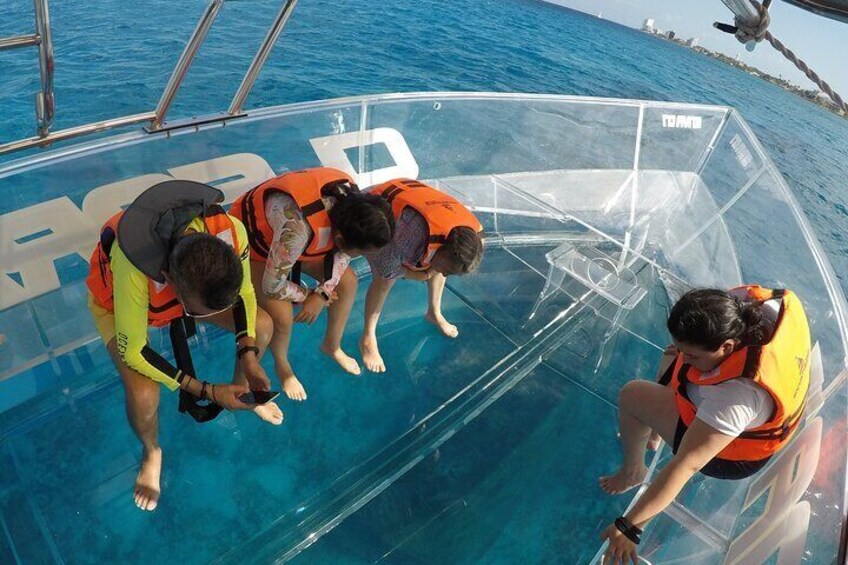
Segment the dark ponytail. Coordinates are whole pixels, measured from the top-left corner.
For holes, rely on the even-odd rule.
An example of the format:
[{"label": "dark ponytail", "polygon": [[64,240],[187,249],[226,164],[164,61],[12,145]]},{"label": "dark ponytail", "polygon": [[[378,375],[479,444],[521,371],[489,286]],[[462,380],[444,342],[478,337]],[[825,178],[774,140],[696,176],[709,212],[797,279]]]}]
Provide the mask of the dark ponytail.
[{"label": "dark ponytail", "polygon": [[737,340],[743,346],[762,343],[768,335],[768,325],[763,317],[760,302],[736,297],[725,291],[716,289],[701,289],[688,292],[674,305],[668,318],[667,327],[673,338],[679,342],[696,346],[709,351],[716,351],[726,340]]},{"label": "dark ponytail", "polygon": [[476,272],[482,259],[483,251],[483,243],[480,234],[474,230],[468,227],[461,226],[452,229],[445,242],[439,250],[442,253],[447,253],[455,272],[459,274],[467,274]]},{"label": "dark ponytail", "polygon": [[742,340],[743,345],[758,344],[765,342],[769,334],[768,328],[769,324],[764,320],[762,309],[762,303],[757,301],[742,299],[734,297],[740,309],[740,315],[746,328]]},{"label": "dark ponytail", "polygon": [[394,236],[395,226],[395,221],[390,204],[383,198],[374,194],[363,194],[353,185],[355,191],[345,192],[339,191],[335,203],[328,212],[333,227],[343,238],[347,247],[358,249],[381,248],[388,244]]}]

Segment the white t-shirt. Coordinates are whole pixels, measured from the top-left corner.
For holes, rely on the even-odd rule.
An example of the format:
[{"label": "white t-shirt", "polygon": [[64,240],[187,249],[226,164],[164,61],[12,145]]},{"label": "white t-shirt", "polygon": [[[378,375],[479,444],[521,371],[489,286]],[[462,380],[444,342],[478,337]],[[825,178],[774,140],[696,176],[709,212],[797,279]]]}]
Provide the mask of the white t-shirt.
[{"label": "white t-shirt", "polygon": [[[697,418],[723,434],[734,437],[739,436],[743,431],[761,426],[768,421],[775,408],[774,400],[766,390],[749,379],[740,378],[709,386],[687,385],[687,393],[697,409]],[[775,325],[779,310],[779,301],[770,299],[763,304],[763,316]]]}]

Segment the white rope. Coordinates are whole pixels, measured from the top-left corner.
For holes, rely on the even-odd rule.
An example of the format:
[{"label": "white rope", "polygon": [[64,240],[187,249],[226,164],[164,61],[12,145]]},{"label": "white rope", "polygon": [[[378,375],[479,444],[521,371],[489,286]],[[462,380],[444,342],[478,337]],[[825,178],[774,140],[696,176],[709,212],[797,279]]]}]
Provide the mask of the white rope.
[{"label": "white rope", "polygon": [[770,17],[767,6],[763,6],[756,0],[750,0],[760,13],[758,21],[748,21],[736,16],[735,21],[736,32],[735,36],[741,43],[745,44],[751,41],[759,42],[765,39],[779,52],[790,61],[823,91],[828,95],[839,108],[848,114],[848,105],[832,87],[826,82],[790,49],[771,34],[767,29],[770,23]]}]

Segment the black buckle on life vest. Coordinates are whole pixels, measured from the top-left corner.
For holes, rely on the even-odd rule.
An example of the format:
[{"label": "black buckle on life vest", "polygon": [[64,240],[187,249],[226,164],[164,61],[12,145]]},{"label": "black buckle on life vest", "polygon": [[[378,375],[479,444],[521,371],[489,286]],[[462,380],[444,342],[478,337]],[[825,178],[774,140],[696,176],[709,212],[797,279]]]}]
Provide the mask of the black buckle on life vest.
[{"label": "black buckle on life vest", "polygon": [[[172,321],[170,325],[170,336],[177,368],[184,373],[194,376],[195,372],[188,342],[188,338],[196,335],[196,322],[187,315]],[[210,400],[204,405],[201,400],[181,388],[179,395],[179,412],[189,414],[196,422],[201,423],[209,422],[217,417],[224,408]]]},{"label": "black buckle on life vest", "polygon": [[394,185],[391,189],[383,193],[383,197],[387,200],[387,202],[391,204],[397,195],[405,190],[405,188],[401,186]]}]

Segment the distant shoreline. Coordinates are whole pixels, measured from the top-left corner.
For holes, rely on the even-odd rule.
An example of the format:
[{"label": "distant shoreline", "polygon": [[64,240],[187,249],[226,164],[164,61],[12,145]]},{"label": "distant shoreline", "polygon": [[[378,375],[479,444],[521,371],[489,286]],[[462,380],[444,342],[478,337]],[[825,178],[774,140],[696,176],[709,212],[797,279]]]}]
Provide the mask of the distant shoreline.
[{"label": "distant shoreline", "polygon": [[771,83],[824,109],[840,117],[848,118],[847,114],[832,101],[827,94],[816,90],[805,89],[784,79],[770,75],[756,68],[721,53],[715,52],[700,46],[691,46],[679,38],[669,38],[662,34],[646,32],[647,31],[636,29],[641,32],[675,44],[712,58],[739,69],[751,75]]}]

